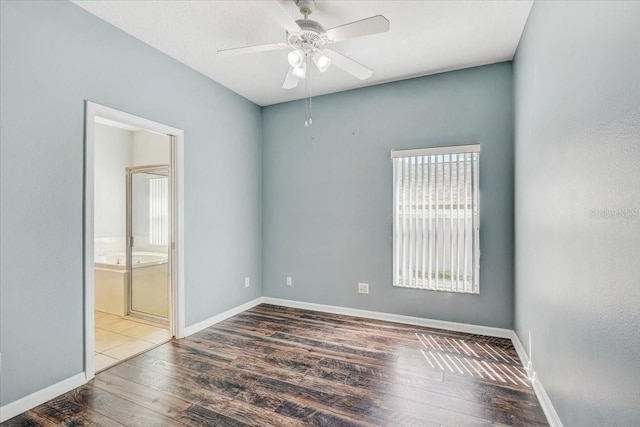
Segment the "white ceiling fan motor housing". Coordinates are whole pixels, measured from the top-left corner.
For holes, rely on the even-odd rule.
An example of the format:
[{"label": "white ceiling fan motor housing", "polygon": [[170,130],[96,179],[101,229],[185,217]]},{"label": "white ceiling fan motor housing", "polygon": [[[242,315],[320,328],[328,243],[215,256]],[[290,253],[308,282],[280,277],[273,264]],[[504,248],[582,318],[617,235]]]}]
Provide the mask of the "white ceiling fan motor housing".
[{"label": "white ceiling fan motor housing", "polygon": [[304,50],[306,52],[317,50],[323,46],[327,40],[324,28],[318,23],[312,20],[305,19],[295,21],[300,27],[302,32],[293,34],[289,32],[287,39],[288,43],[291,47]]}]

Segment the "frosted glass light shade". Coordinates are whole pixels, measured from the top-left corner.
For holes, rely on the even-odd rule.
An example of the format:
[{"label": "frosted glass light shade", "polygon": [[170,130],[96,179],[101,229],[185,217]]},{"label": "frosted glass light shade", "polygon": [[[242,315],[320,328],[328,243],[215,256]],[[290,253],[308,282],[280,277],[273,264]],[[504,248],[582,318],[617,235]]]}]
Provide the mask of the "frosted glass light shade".
[{"label": "frosted glass light shade", "polygon": [[292,72],[293,75],[297,77],[302,79],[306,77],[306,64],[303,62],[301,66],[295,67],[293,67]]},{"label": "frosted glass light shade", "polygon": [[293,50],[287,55],[287,59],[290,65],[295,68],[301,66],[304,62],[304,60],[305,56],[303,52],[299,50]]},{"label": "frosted glass light shade", "polygon": [[320,72],[325,72],[329,67],[331,63],[331,59],[325,55],[321,53],[315,53],[312,58],[316,66]]}]

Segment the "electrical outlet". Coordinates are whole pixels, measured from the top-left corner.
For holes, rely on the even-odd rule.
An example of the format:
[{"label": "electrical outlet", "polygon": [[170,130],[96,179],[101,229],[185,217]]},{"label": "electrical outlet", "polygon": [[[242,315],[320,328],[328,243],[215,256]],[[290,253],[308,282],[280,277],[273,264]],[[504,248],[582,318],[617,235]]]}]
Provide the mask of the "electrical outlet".
[{"label": "electrical outlet", "polygon": [[288,286],[292,286],[292,277],[287,277],[286,280],[286,285]]},{"label": "electrical outlet", "polygon": [[244,281],[245,288],[251,287],[250,286],[250,278],[248,277],[246,277]]},{"label": "electrical outlet", "polygon": [[358,292],[362,294],[368,294],[369,292],[369,284],[367,283],[358,283]]}]

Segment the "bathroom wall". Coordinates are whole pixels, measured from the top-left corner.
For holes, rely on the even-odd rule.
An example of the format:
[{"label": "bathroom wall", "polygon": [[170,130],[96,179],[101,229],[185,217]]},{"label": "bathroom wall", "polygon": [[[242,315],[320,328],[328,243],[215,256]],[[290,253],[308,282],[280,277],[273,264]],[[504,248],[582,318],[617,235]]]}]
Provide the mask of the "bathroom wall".
[{"label": "bathroom wall", "polygon": [[640,2],[535,1],[514,61],[515,92],[516,250],[515,330],[531,357],[535,371],[565,426],[640,426],[640,132]]},{"label": "bathroom wall", "polygon": [[170,164],[170,137],[152,132],[142,130],[133,132],[132,162],[131,166],[166,165]]},{"label": "bathroom wall", "polygon": [[95,127],[95,216],[94,221],[95,237],[105,243],[109,243],[109,239],[125,237],[126,219],[125,204],[126,200],[125,175],[125,168],[132,164],[132,156],[133,132],[115,127],[97,123]]},{"label": "bathroom wall", "polygon": [[[185,134],[185,322],[187,327],[262,295],[261,216],[262,139],[261,132],[261,108],[71,3],[60,1],[0,1],[0,199],[0,349],[2,356],[0,402],[2,406],[83,372],[84,341],[83,240],[84,106],[86,99],[184,130]],[[245,288],[243,278],[251,277],[251,288]]]}]

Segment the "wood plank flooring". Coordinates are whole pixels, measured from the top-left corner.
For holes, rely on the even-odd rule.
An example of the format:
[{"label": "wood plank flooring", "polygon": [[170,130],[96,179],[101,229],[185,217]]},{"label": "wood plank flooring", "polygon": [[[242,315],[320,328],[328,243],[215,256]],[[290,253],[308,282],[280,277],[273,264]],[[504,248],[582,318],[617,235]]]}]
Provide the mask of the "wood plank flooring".
[{"label": "wood plank flooring", "polygon": [[212,426],[483,426],[487,425],[536,426],[548,425],[510,340],[262,304],[182,340],[170,342],[98,374],[91,382],[5,422],[2,426],[48,425],[161,426],[205,425]]}]

